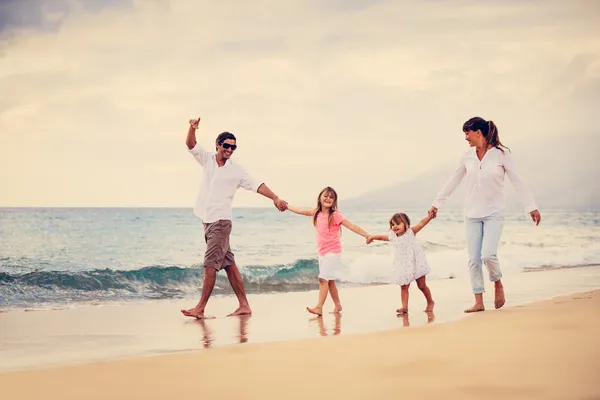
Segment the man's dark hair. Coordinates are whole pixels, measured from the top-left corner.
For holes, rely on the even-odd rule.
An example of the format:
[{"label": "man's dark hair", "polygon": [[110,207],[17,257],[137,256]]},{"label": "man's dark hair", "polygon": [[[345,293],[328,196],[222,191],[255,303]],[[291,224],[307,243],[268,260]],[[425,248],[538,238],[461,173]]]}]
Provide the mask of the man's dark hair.
[{"label": "man's dark hair", "polygon": [[216,140],[217,144],[220,145],[226,140],[230,139],[235,140],[236,140],[236,138],[232,133],[228,132],[221,132],[223,133],[219,134]]}]

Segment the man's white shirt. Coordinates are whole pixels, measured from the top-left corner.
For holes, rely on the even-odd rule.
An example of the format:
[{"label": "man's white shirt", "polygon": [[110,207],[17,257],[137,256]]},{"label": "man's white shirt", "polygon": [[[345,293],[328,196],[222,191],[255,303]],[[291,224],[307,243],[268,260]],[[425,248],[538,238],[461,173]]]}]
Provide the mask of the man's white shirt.
[{"label": "man's white shirt", "polygon": [[247,190],[257,192],[262,183],[259,182],[250,177],[244,168],[228,159],[223,167],[219,167],[216,160],[216,153],[206,151],[201,145],[197,143],[194,148],[189,151],[200,164],[203,168],[203,181],[194,208],[194,214],[202,219],[204,223],[211,223],[220,220],[232,220],[232,203],[236,190],[241,187]]}]

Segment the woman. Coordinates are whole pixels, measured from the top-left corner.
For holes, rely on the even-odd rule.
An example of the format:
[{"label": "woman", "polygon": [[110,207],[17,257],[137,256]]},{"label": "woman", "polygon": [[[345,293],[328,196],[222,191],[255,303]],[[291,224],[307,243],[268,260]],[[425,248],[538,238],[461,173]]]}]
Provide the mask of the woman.
[{"label": "woman", "polygon": [[457,169],[437,197],[429,211],[430,217],[435,218],[438,210],[461,182],[465,179],[466,185],[465,216],[468,246],[470,279],[476,303],[464,312],[469,313],[485,310],[483,299],[484,285],[482,267],[482,260],[488,269],[490,281],[495,283],[495,309],[501,308],[505,303],[505,296],[501,280],[502,276],[498,263],[497,250],[503,226],[505,205],[503,191],[505,174],[509,177],[521,201],[537,226],[542,219],[533,198],[516,171],[514,161],[509,149],[501,143],[496,125],[479,117],[473,117],[463,124],[463,131],[471,149],[464,154]]}]

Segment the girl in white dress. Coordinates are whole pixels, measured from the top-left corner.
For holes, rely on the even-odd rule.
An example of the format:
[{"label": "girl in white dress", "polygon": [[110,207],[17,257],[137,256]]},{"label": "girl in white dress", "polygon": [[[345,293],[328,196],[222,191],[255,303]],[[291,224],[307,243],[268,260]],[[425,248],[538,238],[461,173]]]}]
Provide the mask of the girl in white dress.
[{"label": "girl in white dress", "polygon": [[393,282],[401,286],[401,297],[402,307],[396,310],[398,314],[407,314],[410,283],[416,280],[418,288],[423,292],[427,302],[427,306],[424,312],[432,312],[435,304],[432,298],[430,290],[426,283],[426,276],[430,271],[423,249],[417,241],[415,235],[426,225],[432,220],[431,216],[428,216],[422,220],[415,226],[411,228],[409,219],[407,215],[403,213],[396,213],[391,218],[389,222],[390,228],[388,235],[372,235],[367,238],[367,245],[374,240],[389,241],[395,245],[395,251],[393,265]]}]

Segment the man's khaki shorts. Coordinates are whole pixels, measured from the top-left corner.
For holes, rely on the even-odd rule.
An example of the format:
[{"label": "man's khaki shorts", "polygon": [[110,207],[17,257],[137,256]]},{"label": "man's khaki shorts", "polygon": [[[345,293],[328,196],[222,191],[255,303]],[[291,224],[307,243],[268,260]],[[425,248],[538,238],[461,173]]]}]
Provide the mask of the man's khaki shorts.
[{"label": "man's khaki shorts", "polygon": [[206,249],[204,257],[204,267],[210,267],[215,269],[218,271],[222,269],[235,264],[234,255],[231,250],[229,240],[232,227],[232,221],[228,220],[219,220],[212,223],[204,223],[204,228],[206,245]]}]

